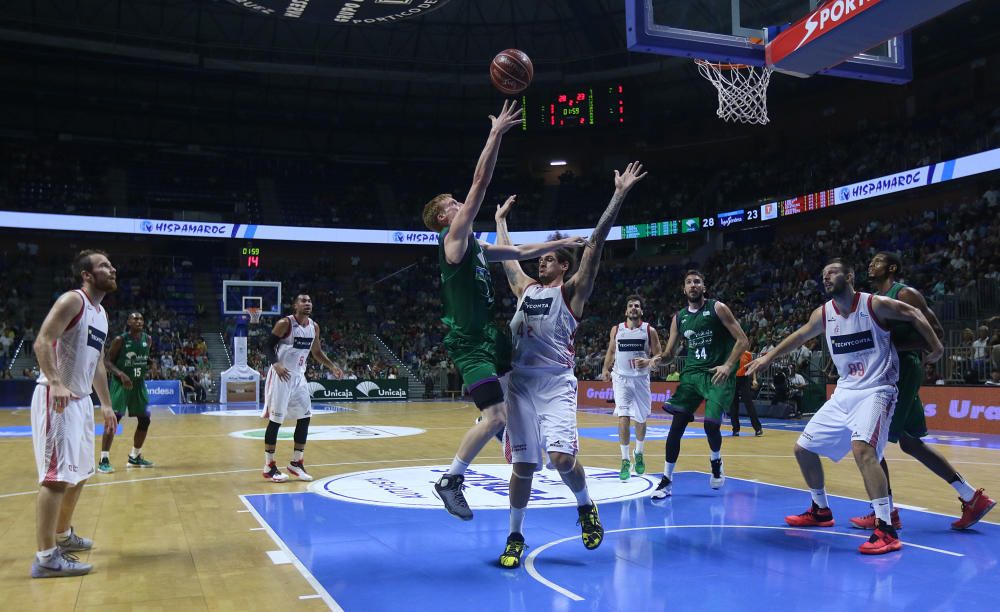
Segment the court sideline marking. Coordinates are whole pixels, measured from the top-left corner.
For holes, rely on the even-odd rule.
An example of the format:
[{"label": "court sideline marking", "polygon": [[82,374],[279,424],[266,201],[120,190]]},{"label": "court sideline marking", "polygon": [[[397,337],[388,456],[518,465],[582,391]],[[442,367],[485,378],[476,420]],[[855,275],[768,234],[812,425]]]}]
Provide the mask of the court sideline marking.
[{"label": "court sideline marking", "polygon": [[[313,588],[318,596],[335,612],[344,612],[343,609],[301,562],[284,542],[280,538],[249,502],[244,495],[238,495],[241,501],[258,523],[268,534],[274,542],[287,557],[290,562]],[[309,597],[300,595],[300,599]]]}]

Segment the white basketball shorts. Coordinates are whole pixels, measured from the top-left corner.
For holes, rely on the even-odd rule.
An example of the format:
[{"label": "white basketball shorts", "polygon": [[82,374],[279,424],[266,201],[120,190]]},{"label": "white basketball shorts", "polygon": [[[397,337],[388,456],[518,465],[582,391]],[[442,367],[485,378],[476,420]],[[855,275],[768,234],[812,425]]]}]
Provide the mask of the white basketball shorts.
[{"label": "white basketball shorts", "polygon": [[508,423],[507,428],[514,463],[535,463],[537,468],[548,462],[544,452],[557,452],[576,455],[579,449],[576,414],[577,404],[577,380],[571,370],[552,372],[515,368],[509,375],[507,390]]},{"label": "white basketball shorts", "polygon": [[282,381],[272,367],[268,372],[265,385],[264,408],[261,416],[279,424],[284,422],[286,418],[296,421],[303,418],[311,417],[311,400],[306,379],[304,375],[291,374],[290,380]]},{"label": "white basketball shorts", "polygon": [[95,471],[94,452],[94,406],[90,396],[70,400],[62,413],[58,413],[49,404],[49,386],[38,384],[33,394],[31,408],[31,423],[33,443],[39,482],[60,482],[75,485],[89,478]]},{"label": "white basketball shorts", "polygon": [[628,417],[637,422],[644,423],[650,414],[651,408],[651,402],[650,379],[648,375],[638,376],[623,376],[612,372],[612,379],[615,402],[614,416],[621,417]]},{"label": "white basketball shorts", "polygon": [[799,446],[835,461],[842,459],[851,449],[852,440],[864,441],[875,448],[879,459],[882,458],[897,397],[896,386],[881,386],[866,390],[851,390],[838,388],[811,419],[798,439]]}]

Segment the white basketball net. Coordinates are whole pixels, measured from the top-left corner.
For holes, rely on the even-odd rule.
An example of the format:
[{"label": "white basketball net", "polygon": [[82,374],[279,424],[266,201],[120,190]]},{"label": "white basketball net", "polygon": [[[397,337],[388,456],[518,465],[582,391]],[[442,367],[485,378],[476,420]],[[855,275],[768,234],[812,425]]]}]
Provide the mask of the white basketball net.
[{"label": "white basketball net", "polygon": [[773,68],[767,66],[761,67],[746,65],[713,63],[705,60],[695,60],[700,74],[714,85],[718,93],[718,103],[717,116],[727,121],[765,125],[769,122],[767,107],[767,89]]},{"label": "white basketball net", "polygon": [[249,315],[249,319],[250,324],[258,324],[262,315],[262,312],[260,308],[253,307],[249,307],[244,311]]}]

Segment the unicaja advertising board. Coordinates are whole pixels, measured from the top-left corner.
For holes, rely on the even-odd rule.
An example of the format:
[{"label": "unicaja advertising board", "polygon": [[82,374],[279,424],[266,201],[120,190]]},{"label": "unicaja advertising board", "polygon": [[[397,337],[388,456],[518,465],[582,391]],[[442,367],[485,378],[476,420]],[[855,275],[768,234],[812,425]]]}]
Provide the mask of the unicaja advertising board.
[{"label": "unicaja advertising board", "polygon": [[307,384],[312,400],[323,401],[404,401],[408,399],[408,377],[397,379],[353,380],[330,380],[312,381]]}]

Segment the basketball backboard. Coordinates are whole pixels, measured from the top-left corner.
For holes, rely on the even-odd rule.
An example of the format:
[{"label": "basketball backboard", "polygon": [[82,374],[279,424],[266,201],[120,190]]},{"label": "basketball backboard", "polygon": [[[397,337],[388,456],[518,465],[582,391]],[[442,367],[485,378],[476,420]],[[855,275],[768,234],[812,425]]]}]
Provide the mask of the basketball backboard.
[{"label": "basketball backboard", "polygon": [[223,314],[227,316],[242,315],[249,306],[259,308],[264,316],[281,316],[281,283],[266,281],[245,281],[223,280],[223,291],[222,298]]},{"label": "basketball backboard", "polygon": [[[824,4],[824,0],[626,0],[626,25],[629,50],[707,60],[715,62],[766,66],[765,45],[779,34],[782,29],[808,16],[818,7]],[[895,83],[905,83],[912,79],[909,34],[904,33],[868,49],[860,49],[851,59],[817,73],[828,75]],[[848,0],[853,6],[865,0]]]}]

